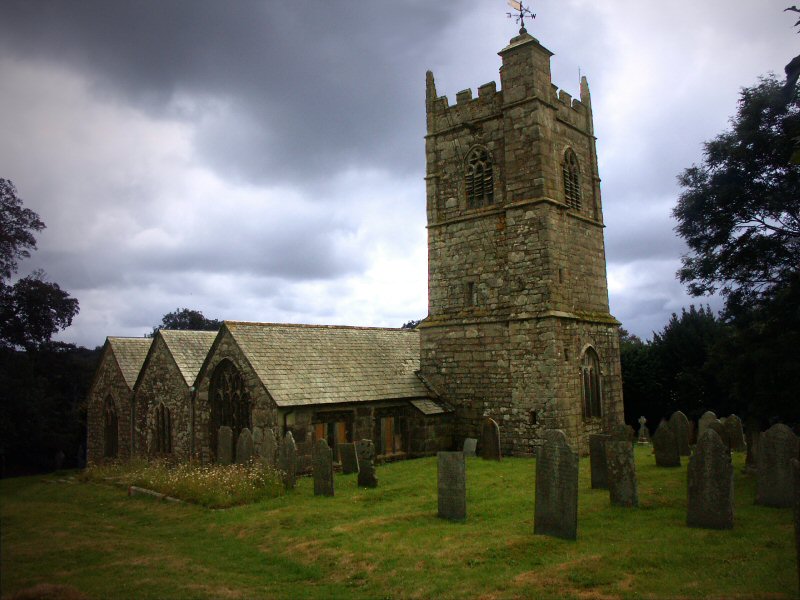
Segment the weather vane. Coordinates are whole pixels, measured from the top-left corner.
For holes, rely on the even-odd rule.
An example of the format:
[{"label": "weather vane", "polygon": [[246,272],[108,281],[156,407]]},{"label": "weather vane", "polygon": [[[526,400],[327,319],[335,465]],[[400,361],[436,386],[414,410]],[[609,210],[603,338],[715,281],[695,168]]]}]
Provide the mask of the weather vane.
[{"label": "weather vane", "polygon": [[513,18],[521,27],[520,33],[525,32],[524,18],[528,17],[532,19],[536,19],[536,14],[532,13],[529,8],[524,6],[521,1],[515,0],[507,0],[509,6],[515,11],[514,13],[510,12],[507,13],[508,18]]}]

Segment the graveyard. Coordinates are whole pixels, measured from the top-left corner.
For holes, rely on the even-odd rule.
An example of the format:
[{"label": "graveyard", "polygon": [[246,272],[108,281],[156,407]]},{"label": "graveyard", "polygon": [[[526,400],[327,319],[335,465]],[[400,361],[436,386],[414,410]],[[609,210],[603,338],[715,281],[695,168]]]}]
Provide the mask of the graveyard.
[{"label": "graveyard", "polygon": [[196,505],[167,503],[143,496],[129,497],[124,489],[107,484],[78,482],[75,472],[2,480],[2,594],[4,598],[37,585],[59,586],[58,597],[93,598],[118,597],[157,598],[691,598],[795,598],[798,594],[791,509],[755,505],[755,475],[743,472],[745,453],[733,452],[734,528],[721,530],[687,527],[687,457],[675,468],[656,467],[652,445],[634,445],[639,506],[612,506],[607,489],[592,489],[589,458],[579,460],[577,534],[575,541],[534,533],[536,458],[503,458],[499,461],[466,457],[466,519],[453,521],[437,517],[437,457],[377,465],[377,487],[358,487],[357,474],[334,474],[332,495],[315,495],[312,477],[299,477],[295,488],[278,497],[224,510],[210,510]]}]

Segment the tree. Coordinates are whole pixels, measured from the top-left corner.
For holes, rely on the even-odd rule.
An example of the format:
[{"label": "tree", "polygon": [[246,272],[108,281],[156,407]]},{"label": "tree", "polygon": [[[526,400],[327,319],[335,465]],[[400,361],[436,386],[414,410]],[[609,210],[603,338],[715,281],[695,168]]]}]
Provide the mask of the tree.
[{"label": "tree", "polygon": [[175,311],[165,314],[160,325],[154,326],[153,330],[147,337],[153,337],[160,329],[175,330],[218,331],[222,325],[222,321],[215,319],[208,319],[199,311],[186,308],[178,308]]},{"label": "tree", "polygon": [[703,295],[719,291],[726,299],[728,307],[749,306],[767,297],[771,289],[790,280],[800,267],[800,166],[790,162],[793,150],[793,138],[800,129],[800,95],[796,84],[787,101],[780,84],[773,75],[762,79],[757,85],[742,90],[736,115],[731,121],[732,128],[704,145],[704,161],[685,170],[678,178],[683,189],[673,213],[678,222],[676,230],[689,246],[690,252],[683,257],[679,277],[693,295]]},{"label": "tree", "polygon": [[41,231],[45,226],[36,213],[24,207],[11,180],[0,179],[0,347],[34,349],[50,341],[54,334],[70,325],[79,308],[78,302],[56,284],[45,281],[43,271],[37,271],[11,285],[7,282],[17,272],[19,260],[30,256],[30,250],[37,248],[34,232]]}]

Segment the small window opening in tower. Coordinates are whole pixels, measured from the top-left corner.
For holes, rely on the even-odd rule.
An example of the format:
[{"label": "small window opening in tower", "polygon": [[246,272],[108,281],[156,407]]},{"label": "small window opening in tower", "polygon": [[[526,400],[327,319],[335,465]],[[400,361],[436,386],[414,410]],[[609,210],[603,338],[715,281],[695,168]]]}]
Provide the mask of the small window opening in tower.
[{"label": "small window opening in tower", "polygon": [[530,424],[533,425],[537,425],[538,423],[538,412],[535,408],[530,411]]},{"label": "small window opening in tower", "polygon": [[562,169],[564,188],[565,201],[568,207],[576,209],[581,209],[580,171],[577,158],[573,150],[569,148],[565,151]]},{"label": "small window opening in tower", "polygon": [[475,282],[471,281],[466,283],[465,292],[465,304],[468,306],[477,306],[478,302],[477,286],[476,286]]},{"label": "small window opening in tower", "polygon": [[468,154],[465,167],[465,186],[468,208],[476,208],[494,203],[493,190],[493,166],[487,149],[483,147],[475,147]]}]

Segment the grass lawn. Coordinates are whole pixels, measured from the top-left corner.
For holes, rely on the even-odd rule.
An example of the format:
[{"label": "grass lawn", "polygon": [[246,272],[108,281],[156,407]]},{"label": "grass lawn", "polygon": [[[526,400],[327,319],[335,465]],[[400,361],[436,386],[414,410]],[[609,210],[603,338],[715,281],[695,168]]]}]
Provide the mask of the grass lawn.
[{"label": "grass lawn", "polygon": [[336,497],[313,497],[311,479],[301,478],[295,491],[254,504],[216,511],[189,504],[167,504],[145,497],[128,498],[122,489],[99,483],[43,483],[41,476],[0,481],[1,589],[3,597],[41,583],[72,586],[90,598],[578,598],[797,598],[798,590],[791,510],[754,506],[754,477],[740,473],[744,455],[735,455],[735,528],[729,532],[686,528],[686,460],[680,469],[656,469],[649,447],[636,448],[640,509],[611,508],[607,491],[590,489],[588,459],[581,459],[578,540],[574,542],[533,535],[535,460],[506,458],[500,463],[467,459],[468,519],[460,524],[436,518],[436,458],[400,462],[378,467],[379,488],[358,490],[354,475],[336,477]]}]

